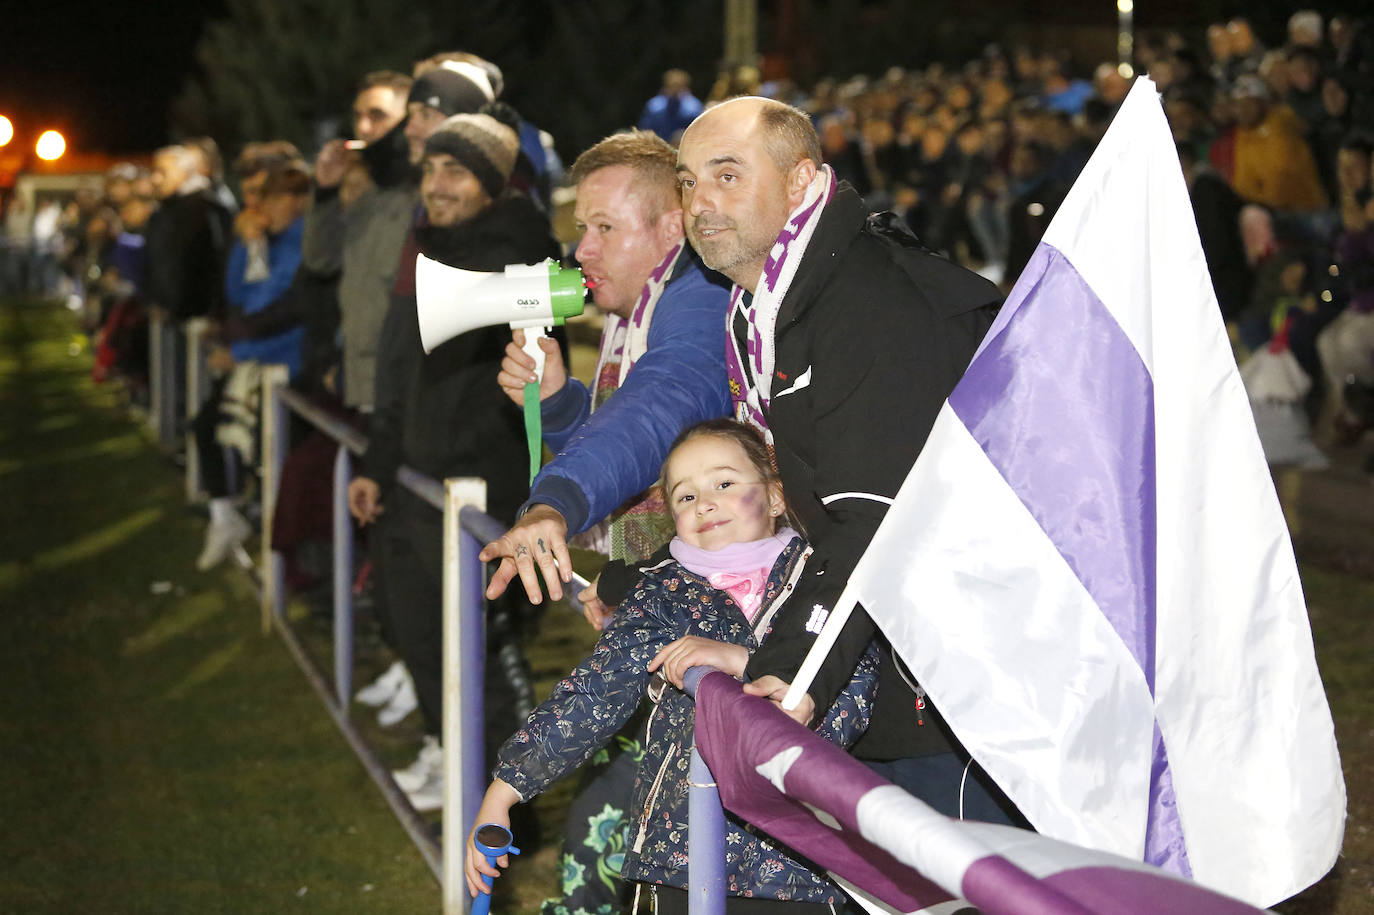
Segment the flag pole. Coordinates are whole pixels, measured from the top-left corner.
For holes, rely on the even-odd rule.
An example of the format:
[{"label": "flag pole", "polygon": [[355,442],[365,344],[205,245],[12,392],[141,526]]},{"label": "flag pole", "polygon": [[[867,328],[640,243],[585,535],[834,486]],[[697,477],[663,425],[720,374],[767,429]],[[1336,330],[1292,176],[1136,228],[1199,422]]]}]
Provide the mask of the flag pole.
[{"label": "flag pole", "polygon": [[858,598],[851,586],[847,584],[829,617],[797,672],[782,701],[782,707],[786,712],[795,709],[815,678],[821,665],[833,647],[841,631],[857,604]]}]

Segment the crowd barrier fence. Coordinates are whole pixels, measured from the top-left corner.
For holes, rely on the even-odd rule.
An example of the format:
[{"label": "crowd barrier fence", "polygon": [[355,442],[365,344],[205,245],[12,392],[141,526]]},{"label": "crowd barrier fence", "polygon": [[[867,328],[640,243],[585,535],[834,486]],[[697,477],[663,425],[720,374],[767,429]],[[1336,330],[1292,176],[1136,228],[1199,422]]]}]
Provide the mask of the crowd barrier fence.
[{"label": "crowd barrier fence", "polygon": [[[256,571],[263,634],[276,631],[441,885],[444,915],[467,913],[471,907],[463,871],[467,832],[472,828],[486,786],[483,689],[486,657],[485,569],[477,557],[483,545],[504,535],[506,525],[485,513],[486,483],[479,478],[450,478],[440,483],[403,465],[396,480],[443,514],[443,723],[445,801],[441,835],[458,839],[444,843],[395,783],[390,770],[351,720],[354,650],[353,594],[354,530],[346,499],[355,456],[367,451],[367,437],[291,388],[286,366],[270,365],[262,368],[260,443],[261,548]],[[293,413],[337,443],[332,490],[333,683],[328,682],[287,619],[283,558],[270,541],[278,490],[289,445],[289,416]],[[209,393],[210,377],[203,354],[209,323],[199,319],[186,322],[183,335],[171,321],[154,314],[150,327],[150,426],[162,447],[170,449]],[[724,910],[724,817],[708,768],[694,754],[691,781],[692,915],[721,915]],[[202,496],[194,435],[186,436],[186,497],[192,501]],[[575,573],[567,599],[574,610],[582,610],[575,594],[588,583]],[[184,376],[184,400],[177,396]]]}]

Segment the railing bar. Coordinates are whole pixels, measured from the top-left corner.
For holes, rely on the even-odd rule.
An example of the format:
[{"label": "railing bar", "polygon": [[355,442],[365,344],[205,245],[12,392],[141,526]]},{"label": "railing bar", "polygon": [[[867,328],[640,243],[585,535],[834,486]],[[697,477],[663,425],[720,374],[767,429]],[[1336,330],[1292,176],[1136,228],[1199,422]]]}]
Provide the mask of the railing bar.
[{"label": "railing bar", "polygon": [[299,415],[328,436],[346,447],[354,454],[361,454],[367,449],[367,438],[347,423],[321,409],[300,393],[290,388],[284,388],[280,393],[281,400]]},{"label": "railing bar", "polygon": [[375,754],[334,699],[331,688],[308,655],[290,626],[283,624],[275,627],[298,665],[314,689],[347,742],[357,755],[361,764],[376,784],[395,815],[421,854],[436,880],[442,881],[442,861],[439,843],[429,823],[415,811],[408,798],[395,783],[388,767]]}]

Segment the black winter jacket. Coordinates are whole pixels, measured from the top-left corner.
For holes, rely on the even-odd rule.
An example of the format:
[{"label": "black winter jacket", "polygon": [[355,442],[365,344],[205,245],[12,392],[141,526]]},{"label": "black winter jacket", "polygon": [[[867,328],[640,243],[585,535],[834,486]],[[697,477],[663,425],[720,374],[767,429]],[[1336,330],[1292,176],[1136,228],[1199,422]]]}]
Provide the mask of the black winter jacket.
[{"label": "black winter jacket", "polygon": [[[482,327],[457,336],[426,355],[421,342],[415,296],[394,296],[383,325],[376,368],[376,406],[369,422],[369,448],[363,459],[363,473],[381,485],[384,502],[395,486],[395,474],[401,463],[438,481],[447,476],[477,476],[487,480],[487,513],[510,523],[528,491],[528,465],[522,415],[502,391],[496,380],[510,330],[506,325]],[[510,264],[535,263],[560,254],[546,215],[525,196],[507,191],[482,213],[454,227],[416,229],[421,251],[431,258],[467,270],[495,272]]]},{"label": "black winter jacket", "polygon": [[[772,673],[790,682],[816,635],[806,627],[816,607],[831,610],[920,451],[942,405],[962,375],[1000,307],[1001,296],[994,285],[923,248],[889,213],[872,217],[852,187],[842,182],[824,212],[780,309],[775,332],[776,359],[768,421],[788,505],[799,517],[815,552],[795,590],[774,622],[774,633],[752,658],[746,673],[752,680]],[[950,751],[952,741],[927,701],[920,701],[884,643],[878,695],[869,729],[853,752],[864,759],[894,759]],[[867,613],[854,612],[810,690],[817,708],[828,708],[846,683],[875,632]],[[738,309],[731,317],[731,331],[741,340],[745,321]]]},{"label": "black winter jacket", "polygon": [[206,189],[186,194],[175,194],[161,202],[150,218],[146,232],[148,267],[147,293],[152,304],[164,308],[173,320],[180,322],[196,316],[218,316],[224,306],[224,271],[231,240],[231,216]]}]

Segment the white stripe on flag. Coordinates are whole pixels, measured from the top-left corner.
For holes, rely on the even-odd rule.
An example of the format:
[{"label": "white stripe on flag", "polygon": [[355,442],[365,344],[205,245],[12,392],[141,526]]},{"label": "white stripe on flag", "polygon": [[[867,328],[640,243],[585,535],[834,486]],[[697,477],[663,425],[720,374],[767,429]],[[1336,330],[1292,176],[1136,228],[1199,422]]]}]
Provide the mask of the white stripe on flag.
[{"label": "white stripe on flag", "polygon": [[1315,663],[1307,615],[1292,546],[1215,299],[1173,142],[1151,84],[1142,82],[1123,106],[1103,151],[1085,169],[1044,237],[1076,266],[1129,336],[1152,373],[1155,398],[1157,539],[1156,703],[1190,858],[1197,880],[1265,905],[1286,897],[1329,870],[1341,843],[1345,797],[1329,711]]},{"label": "white stripe on flag", "polygon": [[899,507],[919,492],[921,512],[890,511],[849,584],[941,709],[957,712],[949,722],[966,747],[1041,830],[1062,839],[1139,859],[1143,855],[1154,713],[1148,687],[1136,662],[1062,557],[947,404],[937,418],[921,457],[896,498]]}]

